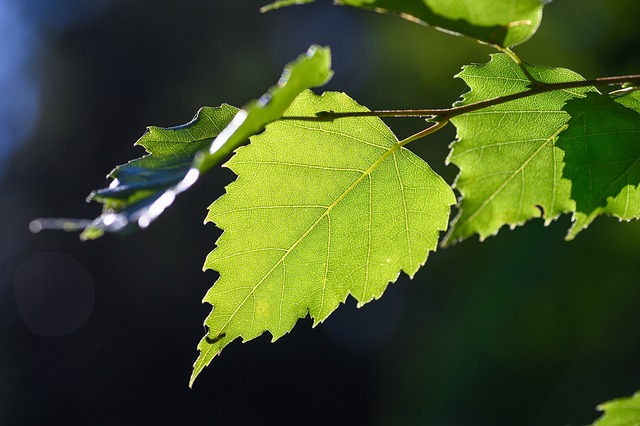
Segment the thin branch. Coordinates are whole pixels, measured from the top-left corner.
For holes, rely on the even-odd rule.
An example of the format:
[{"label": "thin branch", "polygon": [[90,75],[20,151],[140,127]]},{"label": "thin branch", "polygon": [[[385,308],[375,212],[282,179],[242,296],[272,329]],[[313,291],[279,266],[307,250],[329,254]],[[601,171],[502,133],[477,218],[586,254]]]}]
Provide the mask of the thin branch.
[{"label": "thin branch", "polygon": [[604,77],[594,79],[570,82],[550,83],[546,83],[533,89],[513,94],[463,106],[446,109],[441,113],[434,116],[437,118],[452,118],[459,115],[508,102],[514,100],[520,99],[539,94],[557,90],[564,90],[574,88],[593,86],[616,85],[626,83],[640,83],[640,75],[630,75],[628,76]]},{"label": "thin branch", "polygon": [[587,80],[555,83],[543,83],[539,86],[528,90],[467,105],[448,108],[436,109],[394,110],[386,110],[351,112],[324,111],[317,113],[315,117],[293,116],[285,116],[280,119],[289,120],[331,121],[338,118],[351,117],[365,117],[369,116],[382,117],[413,117],[432,118],[436,121],[445,121],[457,116],[489,107],[551,91],[593,86],[617,85],[625,83],[640,83],[640,75],[629,75],[625,76],[604,77]]}]

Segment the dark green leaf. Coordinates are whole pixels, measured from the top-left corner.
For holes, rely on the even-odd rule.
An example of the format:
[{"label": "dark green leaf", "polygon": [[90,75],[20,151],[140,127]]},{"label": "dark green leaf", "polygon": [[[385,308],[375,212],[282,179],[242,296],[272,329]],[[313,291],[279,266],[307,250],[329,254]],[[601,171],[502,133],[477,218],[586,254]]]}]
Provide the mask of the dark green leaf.
[{"label": "dark green leaf", "polygon": [[[373,10],[379,12],[396,14],[410,21],[425,25],[431,26],[443,31],[468,36],[483,42],[503,47],[518,45],[526,41],[536,32],[542,18],[543,3],[539,0],[427,0],[336,0],[337,4]],[[314,0],[297,1],[293,0],[281,0],[264,7],[264,11],[297,4],[309,3]]]},{"label": "dark green leaf", "polygon": [[586,98],[570,100],[564,109],[571,117],[567,129],[560,134],[557,146],[565,151],[565,166],[563,175],[572,181],[571,195],[576,204],[575,222],[567,238],[572,238],[589,225],[598,215],[607,214],[613,215],[623,220],[629,220],[640,217],[640,191],[637,187],[640,183],[640,93],[633,92],[623,96],[613,96],[590,93]]}]

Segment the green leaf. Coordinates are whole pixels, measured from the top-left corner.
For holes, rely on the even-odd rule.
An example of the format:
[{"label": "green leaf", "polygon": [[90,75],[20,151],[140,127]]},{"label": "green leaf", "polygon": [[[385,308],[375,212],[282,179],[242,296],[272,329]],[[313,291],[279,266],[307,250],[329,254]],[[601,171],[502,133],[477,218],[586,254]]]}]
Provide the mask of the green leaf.
[{"label": "green leaf", "polygon": [[90,194],[89,199],[103,203],[103,214],[82,233],[82,239],[92,239],[101,236],[104,231],[118,231],[137,221],[142,227],[146,227],[152,219],[143,219],[151,214],[157,215],[152,210],[166,194],[172,194],[169,203],[175,195],[168,191],[180,184],[190,172],[196,155],[211,144],[212,142],[233,119],[238,109],[227,104],[217,108],[205,107],[200,109],[192,121],[184,125],[170,128],[149,127],[146,133],[135,143],[145,148],[149,155],[133,160],[126,164],[115,168],[108,176],[114,180],[109,187],[97,190]]},{"label": "green leaf", "polygon": [[143,147],[150,154],[141,158],[135,159],[124,165],[116,167],[108,176],[116,181],[110,187],[97,190],[90,195],[91,199],[103,203],[107,209],[120,211],[127,206],[147,197],[149,193],[155,193],[179,182],[186,174],[191,167],[194,156],[209,145],[233,119],[238,109],[227,104],[217,108],[204,107],[199,110],[193,120],[184,125],[168,128],[149,126],[145,134],[134,144]]},{"label": "green leaf", "polygon": [[[496,233],[504,225],[516,226],[536,217],[542,217],[548,223],[560,214],[573,211],[576,203],[571,199],[571,182],[562,178],[564,152],[554,145],[558,136],[567,126],[570,116],[562,108],[568,100],[582,97],[594,88],[581,88],[547,92],[493,106],[458,116],[451,120],[457,129],[457,139],[447,160],[461,169],[455,185],[463,196],[459,205],[460,211],[445,239],[445,243],[455,242],[477,233],[481,240]],[[503,54],[496,54],[488,64],[465,66],[459,76],[471,87],[458,105],[466,105],[528,90],[531,83],[520,67]],[[566,69],[524,65],[531,76],[540,82],[551,83],[584,80],[578,74]]]},{"label": "green leaf", "polygon": [[302,90],[325,84],[332,76],[330,50],[326,48],[311,46],[308,51],[286,66],[277,84],[260,98],[249,103],[241,110],[225,105],[219,108],[203,108],[189,124],[166,129],[151,126],[137,144],[147,149],[149,155],[117,167],[109,176],[114,179],[109,187],[94,191],[88,198],[103,203],[103,213],[93,221],[58,219],[37,219],[30,226],[31,230],[51,229],[78,230],[84,228],[81,238],[86,239],[98,238],[106,232],[118,232],[136,223],[141,227],[146,227],[173,203],[177,195],[191,187],[198,179],[200,175],[219,163],[253,135],[261,131],[266,124],[278,119]]},{"label": "green leaf", "polygon": [[[505,47],[517,45],[526,41],[536,32],[542,17],[543,3],[539,0],[373,0],[336,0],[336,4],[362,8],[384,13],[393,13],[413,22],[433,27],[445,32],[468,36],[490,44]],[[314,0],[297,1],[293,0],[281,0],[264,7],[263,10],[269,10],[296,4],[309,3]]]},{"label": "green leaf", "polygon": [[[205,322],[209,332],[199,344],[200,355],[194,366],[191,382],[227,344],[240,337],[246,342],[269,330],[274,341],[290,331],[298,319],[310,314],[317,326],[351,294],[360,306],[382,295],[389,282],[395,281],[402,270],[412,277],[426,260],[428,252],[436,249],[439,233],[446,229],[450,206],[456,202],[451,188],[419,158],[405,148],[378,117],[359,117],[326,121],[295,119],[280,120],[267,126],[265,132],[252,138],[249,146],[241,147],[227,164],[239,177],[227,189],[227,193],[211,205],[207,219],[224,231],[217,243],[217,247],[208,257],[204,268],[219,271],[220,277],[203,300],[213,305],[213,311]],[[368,111],[343,94],[329,93],[319,96],[306,92],[298,97],[286,114],[293,117],[313,117],[320,111]]]},{"label": "green leaf", "polygon": [[223,105],[217,108],[205,107],[201,108],[192,121],[180,126],[167,128],[149,127],[145,133],[136,143],[146,149],[148,155],[131,161],[114,169],[108,176],[113,179],[109,187],[93,191],[88,197],[88,201],[93,200],[103,203],[103,213],[94,220],[60,219],[36,219],[30,224],[30,229],[35,232],[45,229],[59,229],[72,232],[82,231],[81,238],[85,240],[99,238],[106,232],[118,232],[138,224],[144,228],[169,205],[178,193],[186,189],[197,180],[198,174],[193,172],[194,158],[202,153],[232,120],[239,109],[228,105]]},{"label": "green leaf", "polygon": [[598,410],[606,413],[594,423],[593,426],[640,426],[640,392],[637,392],[634,396],[615,400],[604,403],[598,406]]},{"label": "green leaf", "polygon": [[640,192],[638,188],[640,181],[640,93],[633,92],[624,96],[613,96],[590,93],[586,98],[569,101],[564,109],[571,117],[568,128],[559,135],[558,147],[565,151],[565,161],[564,176],[572,181],[571,195],[576,202],[575,222],[566,238],[571,239],[590,224],[599,214],[611,214],[622,220],[629,220],[640,217]]}]

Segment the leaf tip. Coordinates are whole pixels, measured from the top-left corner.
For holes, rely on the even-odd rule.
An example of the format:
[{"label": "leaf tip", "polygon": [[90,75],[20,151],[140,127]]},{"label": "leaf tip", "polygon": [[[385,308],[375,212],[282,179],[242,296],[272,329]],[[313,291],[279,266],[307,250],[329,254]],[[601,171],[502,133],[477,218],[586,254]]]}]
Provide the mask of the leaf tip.
[{"label": "leaf tip", "polygon": [[203,338],[198,346],[199,355],[193,365],[192,373],[189,380],[189,387],[191,390],[196,379],[206,366],[207,367],[213,358],[221,352],[219,351],[211,354],[213,345],[209,344],[207,339],[208,335]]},{"label": "leaf tip", "polygon": [[189,385],[189,389],[193,389],[193,384],[194,386],[195,381],[199,374],[202,370],[203,367],[197,369],[195,364],[190,377],[188,387]]}]

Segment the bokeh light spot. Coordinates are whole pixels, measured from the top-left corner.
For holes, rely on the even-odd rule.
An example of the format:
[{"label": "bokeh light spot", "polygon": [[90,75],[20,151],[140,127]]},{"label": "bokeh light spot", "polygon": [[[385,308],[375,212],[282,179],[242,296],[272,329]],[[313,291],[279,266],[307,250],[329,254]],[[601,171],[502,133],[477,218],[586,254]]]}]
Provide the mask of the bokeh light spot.
[{"label": "bokeh light spot", "polygon": [[88,318],[94,306],[95,294],[93,280],[87,271],[78,261],[71,257],[60,253],[47,252],[34,255],[18,267],[14,275],[14,293],[18,310],[23,321],[32,332],[45,336],[53,337],[67,334],[79,328]]}]

